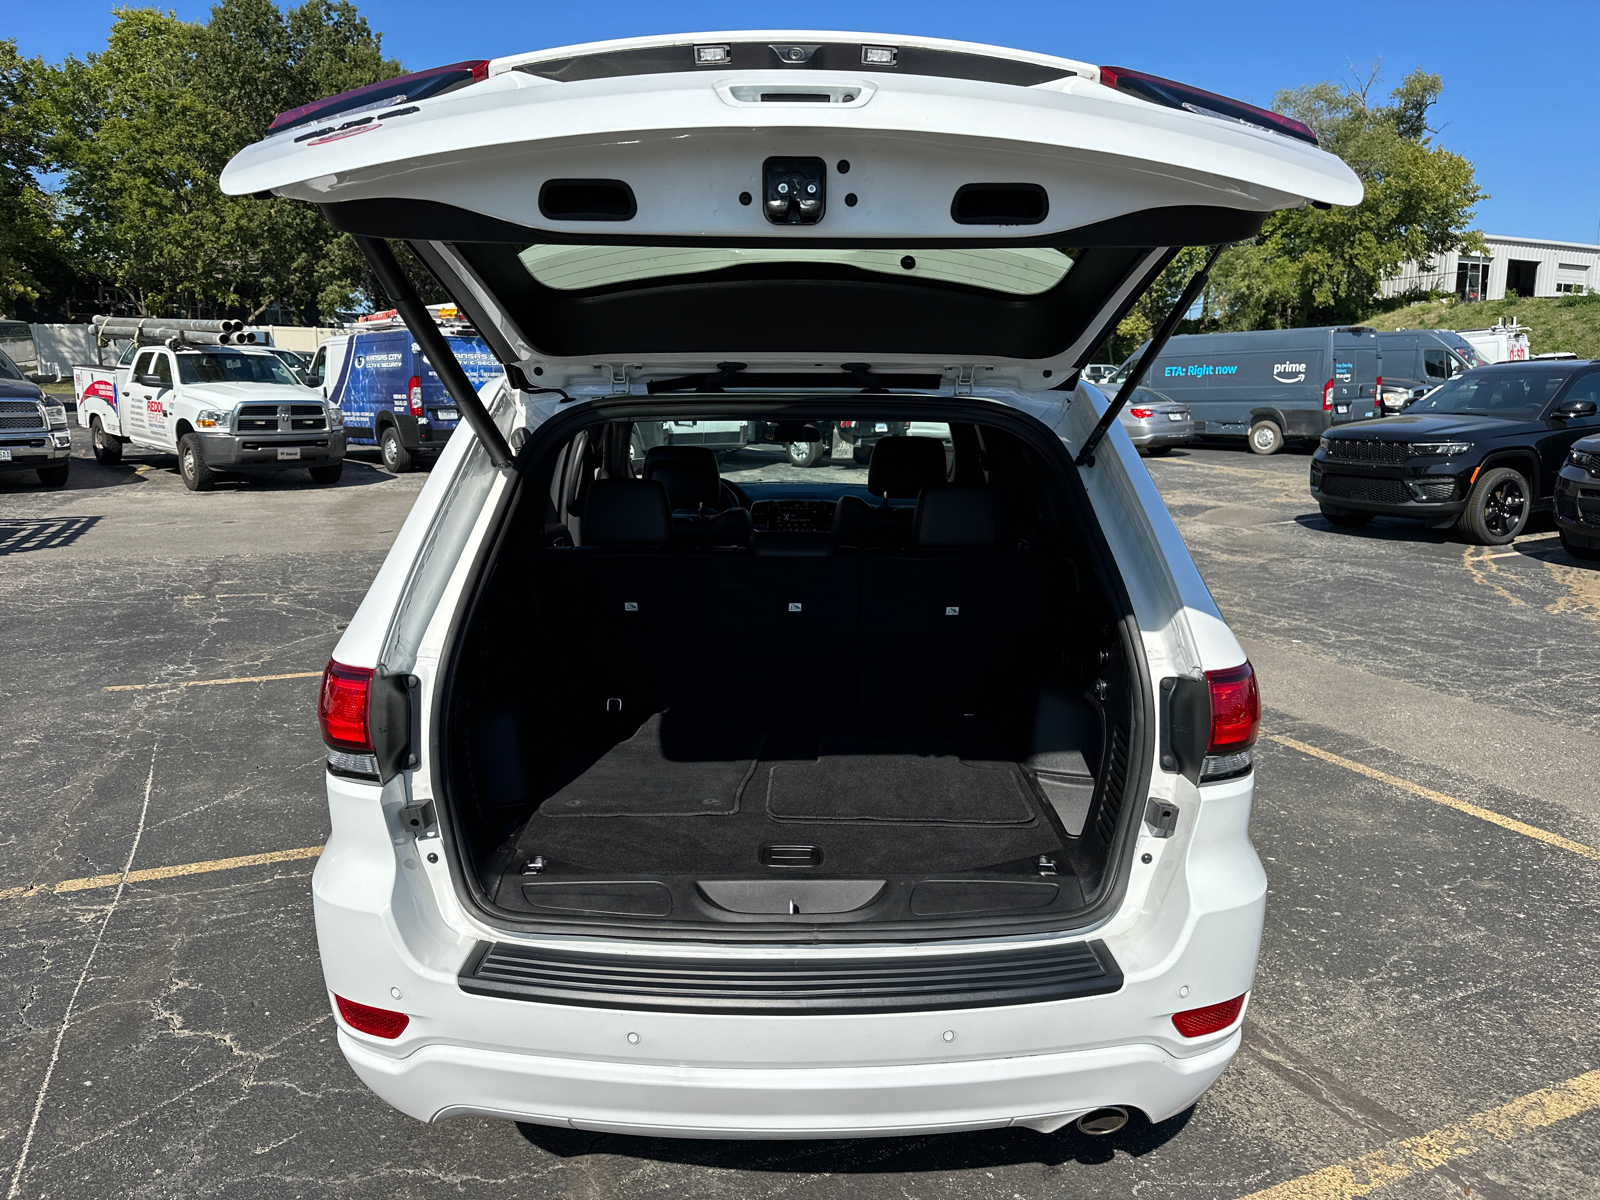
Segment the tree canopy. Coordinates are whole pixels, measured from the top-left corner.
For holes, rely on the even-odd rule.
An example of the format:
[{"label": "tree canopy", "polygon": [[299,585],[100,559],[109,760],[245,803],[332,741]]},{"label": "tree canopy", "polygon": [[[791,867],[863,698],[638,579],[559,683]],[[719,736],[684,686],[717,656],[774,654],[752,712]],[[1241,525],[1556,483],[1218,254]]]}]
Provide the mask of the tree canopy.
[{"label": "tree canopy", "polygon": [[287,200],[226,197],[217,185],[222,168],[237,151],[263,136],[277,111],[397,75],[403,68],[381,53],[381,40],[349,0],[309,0],[284,12],[269,0],[220,0],[203,25],[151,8],[117,9],[105,51],[50,67],[30,66],[33,169],[57,174],[58,226],[88,269],[120,290],[127,304],[140,313],[167,312],[175,305],[207,304],[257,318],[273,302],[304,320],[348,305],[364,280],[354,256],[335,247],[340,238],[312,207]]},{"label": "tree canopy", "polygon": [[[1349,84],[1326,82],[1278,93],[1273,109],[1307,123],[1317,134],[1323,148],[1340,156],[1362,180],[1366,196],[1357,206],[1324,210],[1309,206],[1271,214],[1257,238],[1223,252],[1208,281],[1201,314],[1184,328],[1190,331],[1213,329],[1241,330],[1345,323],[1362,319],[1377,306],[1382,280],[1393,276],[1404,263],[1452,250],[1481,248],[1481,235],[1468,231],[1477,204],[1488,197],[1476,184],[1471,162],[1435,143],[1438,135],[1428,121],[1443,88],[1441,76],[1417,69],[1408,74],[1380,106],[1368,99],[1377,79],[1376,67],[1365,79]],[[1184,252],[1119,327],[1113,354],[1130,352],[1152,331],[1204,254],[1195,248]]]}]

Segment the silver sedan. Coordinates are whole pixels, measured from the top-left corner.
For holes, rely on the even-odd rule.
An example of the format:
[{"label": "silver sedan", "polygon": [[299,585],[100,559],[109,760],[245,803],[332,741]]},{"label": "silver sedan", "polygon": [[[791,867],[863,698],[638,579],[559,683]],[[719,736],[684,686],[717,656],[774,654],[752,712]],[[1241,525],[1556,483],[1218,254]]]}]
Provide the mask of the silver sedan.
[{"label": "silver sedan", "polygon": [[1194,440],[1196,433],[1194,421],[1188,407],[1159,392],[1143,387],[1137,389],[1119,415],[1120,424],[1141,454],[1164,455],[1176,446],[1186,445]]}]

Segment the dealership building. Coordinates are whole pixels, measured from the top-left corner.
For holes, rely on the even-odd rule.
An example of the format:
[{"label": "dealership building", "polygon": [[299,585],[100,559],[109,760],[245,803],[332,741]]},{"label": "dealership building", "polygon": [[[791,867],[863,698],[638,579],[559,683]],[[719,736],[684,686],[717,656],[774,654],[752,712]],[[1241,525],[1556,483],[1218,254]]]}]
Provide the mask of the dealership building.
[{"label": "dealership building", "polygon": [[1486,234],[1483,254],[1445,253],[1425,262],[1409,262],[1381,287],[1385,297],[1415,292],[1452,292],[1465,300],[1497,300],[1513,294],[1531,297],[1545,297],[1600,290],[1600,245]]}]

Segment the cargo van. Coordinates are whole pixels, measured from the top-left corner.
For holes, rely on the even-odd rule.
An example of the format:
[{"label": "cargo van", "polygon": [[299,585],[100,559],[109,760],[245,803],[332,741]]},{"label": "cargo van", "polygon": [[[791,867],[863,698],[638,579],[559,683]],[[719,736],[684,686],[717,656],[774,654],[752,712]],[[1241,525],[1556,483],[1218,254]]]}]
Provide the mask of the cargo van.
[{"label": "cargo van", "polygon": [[[405,327],[394,323],[325,340],[317,350],[305,378],[343,412],[348,446],[378,446],[384,466],[395,472],[409,471],[418,460],[435,458],[457,426],[461,415],[439,378]],[[503,368],[483,340],[467,326],[442,324],[448,342],[473,385],[480,387],[503,374]]]},{"label": "cargo van", "polygon": [[1488,361],[1471,343],[1453,330],[1403,329],[1378,332],[1377,339],[1383,355],[1385,407],[1392,411],[1400,408],[1417,394],[1428,391],[1456,375],[1478,366],[1487,365]]},{"label": "cargo van", "polygon": [[[1275,454],[1291,440],[1312,445],[1330,425],[1382,415],[1376,406],[1382,379],[1382,350],[1375,330],[1354,326],[1172,336],[1145,378],[1146,385],[1191,408],[1197,433],[1207,437],[1245,437],[1252,452]],[[1143,345],[1120,369],[1108,387],[1118,386],[1145,350]]]}]

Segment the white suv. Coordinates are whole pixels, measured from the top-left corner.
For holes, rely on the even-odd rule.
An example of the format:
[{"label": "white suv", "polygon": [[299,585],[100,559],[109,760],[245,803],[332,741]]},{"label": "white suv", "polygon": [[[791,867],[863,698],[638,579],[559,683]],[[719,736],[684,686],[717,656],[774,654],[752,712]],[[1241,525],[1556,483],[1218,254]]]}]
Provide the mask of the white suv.
[{"label": "white suv", "polygon": [[[506,377],[475,394],[449,362],[435,362],[468,420],[454,435],[327,669],[321,702],[332,832],[314,877],[317,930],[341,1047],[361,1079],[398,1109],[427,1121],[468,1113],[600,1130],[701,1137],[859,1137],[1007,1126],[1109,1132],[1135,1110],[1156,1122],[1191,1106],[1236,1053],[1262,926],[1265,879],[1248,837],[1259,701],[1253,676],[1123,431],[1092,443],[1109,405],[1078,373],[1177,248],[1249,238],[1273,209],[1359,200],[1360,183],[1299,124],[1211,94],[1125,70],[963,43],[842,33],[758,32],[635,39],[455,65],[287,113],[224,173],[225,190],[310,200],[358,239],[432,362],[431,324],[386,242],[408,242],[506,364]],[[795,473],[783,450],[845,420],[928,423],[949,435],[884,437],[866,463]],[[636,423],[737,420],[766,435],[722,469],[707,447],[663,445],[629,456]]]}]

